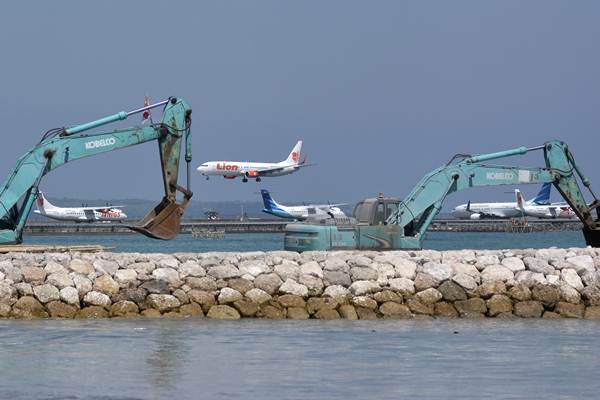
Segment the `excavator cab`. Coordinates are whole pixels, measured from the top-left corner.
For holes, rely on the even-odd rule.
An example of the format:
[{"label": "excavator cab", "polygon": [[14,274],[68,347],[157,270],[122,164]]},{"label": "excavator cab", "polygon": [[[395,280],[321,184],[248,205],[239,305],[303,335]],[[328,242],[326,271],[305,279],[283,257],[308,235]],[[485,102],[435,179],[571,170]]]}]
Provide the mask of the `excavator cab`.
[{"label": "excavator cab", "polygon": [[353,212],[353,216],[356,220],[358,224],[369,225],[386,225],[387,218],[398,210],[400,200],[396,198],[385,198],[381,192],[378,197],[365,199],[356,205]]}]

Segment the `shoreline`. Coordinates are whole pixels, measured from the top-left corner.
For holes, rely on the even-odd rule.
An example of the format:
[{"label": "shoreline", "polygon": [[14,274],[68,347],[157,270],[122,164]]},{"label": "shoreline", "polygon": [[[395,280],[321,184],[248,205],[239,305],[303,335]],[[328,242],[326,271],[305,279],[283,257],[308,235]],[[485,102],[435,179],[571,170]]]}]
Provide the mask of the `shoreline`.
[{"label": "shoreline", "polygon": [[368,320],[384,318],[429,319],[438,317],[455,318],[554,318],[559,317],[600,319],[600,249],[586,248],[557,249],[517,250],[398,251],[388,252],[362,251],[309,252],[300,254],[286,251],[231,253],[179,253],[171,254],[149,253],[10,253],[0,255],[0,318],[205,317],[219,319],[259,318],[276,319],[355,319]]}]

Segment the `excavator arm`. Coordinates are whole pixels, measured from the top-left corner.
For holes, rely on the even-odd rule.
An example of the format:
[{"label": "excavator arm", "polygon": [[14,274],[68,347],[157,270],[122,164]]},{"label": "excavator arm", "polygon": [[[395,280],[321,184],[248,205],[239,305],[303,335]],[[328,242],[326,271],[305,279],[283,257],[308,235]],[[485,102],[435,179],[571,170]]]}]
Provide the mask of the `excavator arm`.
[{"label": "excavator arm", "polygon": [[[531,184],[552,182],[583,223],[586,242],[595,247],[600,247],[600,221],[599,202],[590,188],[590,184],[577,165],[566,144],[559,141],[550,141],[541,146],[533,148],[522,147],[506,151],[475,156],[466,156],[458,162],[451,162],[444,166],[435,170],[423,177],[407,198],[400,202],[398,210],[387,218],[387,224],[398,225],[404,229],[404,234],[418,239],[422,237],[435,216],[439,213],[446,196],[459,190],[480,186]],[[483,164],[487,161],[518,155],[522,155],[531,151],[543,149],[546,163],[546,168],[515,167]],[[574,174],[579,176],[582,182],[590,191],[595,199],[591,205],[587,204]],[[597,217],[592,216],[592,209],[596,209]]]},{"label": "excavator arm", "polygon": [[[120,112],[95,121],[68,128],[58,128],[47,132],[39,143],[20,158],[9,177],[0,188],[0,243],[22,243],[22,231],[37,195],[41,179],[49,172],[63,165],[78,159],[157,140],[159,149],[163,177],[165,196],[159,205],[152,210],[139,224],[130,228],[150,237],[161,239],[172,239],[179,232],[180,218],[192,195],[189,179],[191,157],[191,109],[185,101],[172,97],[167,100],[128,112]],[[106,132],[87,132],[93,129],[114,122],[126,119],[128,116],[149,110],[149,109],[164,106],[162,122],[146,126],[138,126]],[[182,143],[185,139],[185,159],[187,163],[187,188],[178,185],[179,162]],[[178,190],[184,194],[183,201],[178,204],[175,196]]]}]

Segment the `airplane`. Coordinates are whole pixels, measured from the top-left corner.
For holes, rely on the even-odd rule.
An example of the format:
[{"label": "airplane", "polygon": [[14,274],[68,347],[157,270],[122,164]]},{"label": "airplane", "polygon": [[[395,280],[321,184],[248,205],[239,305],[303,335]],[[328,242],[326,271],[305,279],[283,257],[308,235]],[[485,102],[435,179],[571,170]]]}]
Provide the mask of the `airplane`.
[{"label": "airplane", "polygon": [[[480,203],[471,203],[470,200],[467,204],[463,204],[458,206],[452,211],[452,215],[460,219],[470,219],[475,220],[482,219],[505,218],[515,218],[523,216],[522,211],[520,210],[517,202]],[[546,206],[550,205],[550,197],[551,183],[544,183],[536,196],[532,199],[524,203],[527,207],[540,206]]]},{"label": "airplane", "polygon": [[256,182],[260,182],[262,177],[268,177],[281,176],[293,173],[303,167],[309,166],[313,164],[306,164],[306,156],[302,162],[300,159],[302,141],[298,141],[290,153],[286,160],[276,163],[241,162],[233,161],[214,161],[201,164],[197,169],[208,180],[210,176],[222,176],[226,179],[234,179],[239,176],[242,176],[242,182],[248,182],[248,178],[255,178]]},{"label": "airplane", "polygon": [[299,220],[314,219],[341,218],[346,217],[345,213],[338,207],[345,204],[310,205],[294,206],[285,206],[277,203],[271,196],[268,190],[262,189],[261,194],[263,199],[264,207],[263,212],[282,218]]},{"label": "airplane", "polygon": [[110,206],[88,207],[58,207],[53,205],[45,198],[43,193],[39,192],[36,200],[37,210],[34,210],[34,213],[50,218],[63,221],[85,222],[106,221],[121,221],[128,216],[119,208],[124,206]]},{"label": "airplane", "polygon": [[542,218],[575,218],[576,215],[570,206],[565,202],[561,202],[546,204],[538,204],[525,202],[519,189],[515,189],[515,193],[517,201],[518,207],[523,216]]}]

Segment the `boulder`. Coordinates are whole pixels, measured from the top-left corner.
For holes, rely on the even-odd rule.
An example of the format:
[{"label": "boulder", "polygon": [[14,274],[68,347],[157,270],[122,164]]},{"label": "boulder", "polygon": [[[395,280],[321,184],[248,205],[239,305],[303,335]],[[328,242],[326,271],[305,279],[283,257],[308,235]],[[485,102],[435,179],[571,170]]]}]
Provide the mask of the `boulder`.
[{"label": "boulder", "polygon": [[555,307],[555,311],[559,314],[564,317],[571,318],[584,318],[585,310],[585,305],[581,304],[575,304],[564,302],[558,302]]},{"label": "boulder", "polygon": [[338,298],[345,298],[349,296],[350,295],[350,291],[345,287],[338,285],[331,285],[333,286],[328,286],[325,290],[323,294],[323,296],[327,297]]},{"label": "boulder", "polygon": [[416,291],[421,291],[431,287],[439,287],[440,282],[427,273],[419,272],[416,277],[413,283]]},{"label": "boulder", "polygon": [[51,285],[47,284],[36,286],[33,287],[33,291],[36,298],[42,303],[47,303],[51,301],[60,300],[59,290],[55,287]]},{"label": "boulder", "polygon": [[110,315],[113,317],[126,317],[137,316],[139,313],[139,307],[134,302],[126,300],[121,300],[112,305],[110,309]]},{"label": "boulder", "polygon": [[307,297],[309,292],[307,287],[297,282],[292,279],[287,279],[279,288],[279,293],[284,294],[290,294],[299,296],[303,297]]},{"label": "boulder", "polygon": [[269,301],[272,299],[271,295],[261,289],[256,288],[249,290],[245,295],[247,298],[260,305]]},{"label": "boulder", "polygon": [[[350,287],[349,289],[352,294],[358,296],[374,293],[381,290],[380,286],[376,283],[372,281],[355,281]],[[404,278],[399,278],[402,279]]]},{"label": "boulder", "polygon": [[368,267],[372,264],[372,260],[369,258],[365,256],[361,255],[355,255],[351,257],[350,257],[347,262],[350,267]]},{"label": "boulder", "polygon": [[340,315],[339,314],[335,309],[325,308],[321,308],[320,310],[316,312],[315,317],[316,319],[325,320],[333,320],[340,319]]},{"label": "boulder", "polygon": [[434,305],[434,316],[438,317],[442,317],[451,318],[458,317],[458,313],[453,305],[453,304],[446,302],[442,301],[435,304]]},{"label": "boulder", "polygon": [[132,269],[120,269],[115,272],[114,276],[114,280],[118,283],[120,287],[125,287],[134,286],[137,281],[137,277],[138,275],[136,271]]},{"label": "boulder", "polygon": [[531,300],[531,291],[527,285],[523,284],[517,284],[510,288],[508,292],[509,297],[517,301],[526,301]]},{"label": "boulder", "polygon": [[110,297],[105,294],[97,291],[90,291],[84,296],[83,301],[86,304],[92,306],[97,306],[104,307],[108,308],[111,303]]},{"label": "boulder", "polygon": [[119,290],[119,285],[110,275],[106,274],[95,279],[93,286],[93,290],[99,292],[106,294],[110,296],[117,294]]},{"label": "boulder", "polygon": [[519,317],[526,318],[539,318],[543,314],[544,308],[541,302],[537,301],[522,301],[514,304],[514,314]]},{"label": "boulder", "polygon": [[484,300],[479,298],[471,298],[467,300],[460,300],[453,303],[455,307],[461,317],[476,317],[484,314],[487,312],[487,308],[486,304]]},{"label": "boulder", "polygon": [[475,264],[475,267],[480,271],[482,271],[486,267],[490,265],[495,265],[500,263],[499,257],[495,254],[479,254],[478,252],[477,256],[477,260]]},{"label": "boulder", "polygon": [[532,257],[526,257],[522,260],[527,267],[530,272],[545,274],[551,274],[556,270],[550,265],[549,265],[547,261],[543,259]]},{"label": "boulder", "polygon": [[565,283],[577,290],[580,291],[584,288],[583,282],[575,269],[569,268],[565,268],[561,270],[560,277]]},{"label": "boulder", "polygon": [[532,290],[532,296],[533,300],[539,301],[543,304],[548,307],[552,307],[560,301],[561,297],[560,289],[555,286],[551,285],[535,285]]},{"label": "boulder", "polygon": [[425,315],[433,315],[434,308],[433,304],[425,304],[416,299],[409,299],[406,303],[406,304],[412,313],[416,314]]},{"label": "boulder", "polygon": [[152,276],[158,281],[162,281],[168,283],[169,287],[176,288],[180,287],[184,283],[180,280],[178,271],[172,268],[157,268],[152,271]]},{"label": "boulder", "polygon": [[270,319],[282,319],[286,318],[286,314],[284,309],[280,308],[268,303],[259,306],[259,310],[257,313],[257,317],[261,318]]},{"label": "boulder", "polygon": [[576,270],[578,274],[582,275],[588,271],[595,271],[594,260],[590,255],[581,255],[572,257],[566,259],[566,262],[572,266],[572,268]]},{"label": "boulder", "polygon": [[90,291],[91,291],[93,286],[91,280],[90,280],[86,277],[79,275],[75,274],[77,275],[73,276],[73,280],[75,287],[79,293],[79,297],[81,298]]},{"label": "boulder", "polygon": [[537,284],[546,284],[548,283],[543,273],[529,271],[521,271],[516,274],[515,279],[518,283],[524,284],[530,288]]},{"label": "boulder", "polygon": [[487,282],[500,281],[505,282],[514,278],[514,273],[508,267],[501,265],[498,264],[494,265],[489,265],[482,271],[481,276],[482,282]]},{"label": "boulder", "polygon": [[386,289],[376,293],[373,295],[373,299],[378,303],[383,303],[391,301],[399,303],[402,303],[403,299],[401,295],[391,290]]},{"label": "boulder", "polygon": [[232,265],[228,264],[223,264],[225,265],[220,265],[212,267],[208,269],[208,275],[216,279],[228,279],[238,277],[242,275],[238,269],[238,268]]},{"label": "boulder", "polygon": [[238,266],[239,272],[241,276],[248,275],[256,277],[262,274],[272,273],[272,268],[267,265],[264,260],[258,259],[254,259],[252,260],[248,260],[240,262]]},{"label": "boulder", "polygon": [[305,275],[309,275],[313,276],[317,278],[323,278],[324,274],[322,269],[318,262],[314,261],[310,261],[312,262],[305,263],[300,266],[300,274]]},{"label": "boulder", "polygon": [[[433,304],[441,300],[443,296],[441,292],[433,288],[429,288],[425,290],[417,293],[416,292],[415,298],[419,301],[424,304]],[[447,281],[444,283],[452,284],[451,282]],[[458,288],[461,290],[463,289]]]},{"label": "boulder", "polygon": [[30,296],[26,296],[19,298],[12,308],[12,315],[17,318],[47,318],[49,315],[43,305],[36,299]]},{"label": "boulder", "polygon": [[71,305],[75,305],[79,306],[80,302],[78,290],[73,287],[67,286],[60,290],[59,293],[60,300],[61,300],[66,303]]},{"label": "boulder", "polygon": [[311,275],[304,274],[300,276],[299,283],[305,286],[308,290],[308,296],[317,296],[322,294],[324,286],[322,279]]},{"label": "boulder", "polygon": [[179,274],[181,279],[184,279],[190,276],[192,277],[196,277],[200,278],[206,276],[206,272],[203,267],[200,266],[197,262],[191,261],[187,261],[181,265],[179,269]]},{"label": "boulder", "polygon": [[185,317],[204,317],[204,313],[203,310],[201,306],[195,303],[191,303],[189,304],[185,304],[180,307],[179,311],[179,315]]},{"label": "boulder", "polygon": [[289,279],[293,279],[297,281],[299,278],[300,273],[300,269],[295,263],[285,262],[274,267],[274,272],[279,276],[282,281]]},{"label": "boulder", "polygon": [[502,260],[501,264],[510,270],[514,273],[525,270],[525,265],[523,261],[519,258],[517,257],[506,257]]},{"label": "boulder", "polygon": [[436,284],[433,286],[438,286],[442,282],[451,278],[453,273],[452,265],[447,264],[443,264],[431,262],[428,262],[423,265],[421,269],[423,273],[427,274],[434,278]]},{"label": "boulder", "polygon": [[473,277],[464,273],[458,273],[452,277],[452,281],[459,285],[463,288],[469,290],[473,290],[477,287],[477,283]]},{"label": "boulder", "polygon": [[352,281],[349,274],[347,272],[340,270],[330,271],[332,270],[325,270],[323,279],[326,286],[333,285],[339,285],[347,287],[351,285]]},{"label": "boulder", "polygon": [[228,288],[229,287],[238,291],[242,294],[244,294],[253,288],[254,286],[252,281],[242,278],[234,278],[227,281]]},{"label": "boulder", "polygon": [[92,274],[90,273],[94,272],[94,267],[87,261],[80,259],[74,259],[69,262],[68,268],[72,271],[78,274],[85,275]]},{"label": "boulder", "polygon": [[46,306],[51,318],[66,318],[70,319],[74,318],[79,310],[79,308],[72,305],[67,304],[60,301],[50,301]]},{"label": "boulder", "polygon": [[361,307],[356,307],[355,310],[357,314],[359,320],[374,320],[378,319],[377,314],[373,310]]},{"label": "boulder", "polygon": [[225,288],[222,288],[218,297],[218,303],[221,304],[225,304],[234,303],[234,302],[242,299],[243,295],[238,291],[234,289],[227,287],[223,287]]},{"label": "boulder", "polygon": [[44,268],[44,270],[47,274],[51,274],[57,272],[63,272],[68,273],[68,270],[62,265],[54,261],[51,261],[47,262]]},{"label": "boulder", "polygon": [[215,297],[212,293],[195,289],[188,291],[187,294],[190,300],[191,301],[198,304],[203,308],[204,312],[208,312],[209,309],[215,304],[216,304]]},{"label": "boulder", "polygon": [[579,304],[581,301],[581,296],[579,292],[574,288],[566,283],[562,283],[559,287],[561,300],[570,303],[575,304]]},{"label": "boulder", "polygon": [[365,296],[356,296],[352,298],[352,304],[357,307],[360,307],[369,309],[376,310],[378,305],[377,302],[369,297]]},{"label": "boulder", "polygon": [[491,298],[494,294],[504,294],[507,292],[505,283],[501,281],[488,281],[479,286],[477,290],[479,296],[485,299]]},{"label": "boulder", "polygon": [[394,269],[398,277],[413,280],[416,276],[417,264],[413,261],[402,257],[398,257],[393,260],[392,264],[394,265]]},{"label": "boulder", "polygon": [[159,310],[162,313],[170,311],[176,309],[181,305],[179,300],[175,296],[171,295],[163,294],[151,294],[147,296],[146,301],[149,307]]},{"label": "boulder", "polygon": [[403,295],[404,296],[409,295],[413,295],[415,292],[415,285],[413,281],[407,278],[397,278],[393,279],[390,279],[388,283],[390,289]]},{"label": "boulder", "polygon": [[462,263],[453,263],[451,264],[453,271],[454,275],[463,274],[470,276],[477,282],[478,282],[480,277],[480,273],[479,271],[474,265]]},{"label": "boulder", "polygon": [[304,308],[306,307],[306,303],[303,297],[295,295],[287,294],[285,295],[279,296],[277,300],[283,307],[288,308],[295,307],[300,308]]},{"label": "boulder", "polygon": [[[255,278],[254,283],[255,288],[261,289],[267,293],[271,295],[278,292],[283,282],[276,273],[271,273],[269,274],[262,274]],[[289,278],[286,282],[291,280]]]},{"label": "boulder", "polygon": [[21,267],[21,271],[23,278],[24,282],[32,284],[43,284],[46,278],[46,272],[43,268],[39,267],[27,266]]},{"label": "boulder", "polygon": [[254,317],[259,309],[259,305],[253,301],[248,299],[242,299],[234,302],[233,305],[238,312],[239,312],[242,317]]},{"label": "boulder", "polygon": [[[186,278],[186,283],[190,288],[195,289],[206,291],[214,291],[218,290],[215,279],[212,277],[207,276],[199,278],[194,277],[190,277]],[[167,291],[164,293],[169,293],[170,291],[166,282],[162,282],[162,287]],[[161,291],[155,293],[161,293]]]},{"label": "boulder", "polygon": [[[338,311],[342,319],[353,320],[357,320],[358,316],[355,307],[352,305],[347,304],[339,306]],[[289,317],[289,309],[288,311],[288,319]]]},{"label": "boulder", "polygon": [[23,282],[19,283],[14,284],[14,288],[18,291],[19,296],[33,296],[33,289],[31,284]]},{"label": "boulder", "polygon": [[102,307],[98,306],[91,306],[80,309],[75,316],[75,318],[82,319],[91,319],[108,318],[109,314],[107,310]]},{"label": "boulder", "polygon": [[321,309],[324,308],[336,309],[340,304],[339,299],[330,298],[326,297],[312,297],[307,300],[306,308],[309,314],[314,314]]},{"label": "boulder", "polygon": [[296,320],[306,320],[310,318],[310,316],[307,311],[303,308],[293,307],[287,309],[287,319]]},{"label": "boulder", "polygon": [[589,319],[600,320],[600,306],[590,306],[585,309],[584,317],[585,319]]},{"label": "boulder", "polygon": [[353,281],[370,280],[376,281],[379,275],[377,271],[373,268],[367,267],[353,267],[349,270]]},{"label": "boulder", "polygon": [[412,318],[412,314],[408,307],[405,305],[394,302],[385,302],[379,307],[379,311],[383,316],[384,318],[403,319],[407,319]]},{"label": "boulder", "polygon": [[[446,281],[440,285],[438,289],[441,294],[443,299],[447,301],[453,302],[459,300],[467,300],[467,294],[463,288],[453,281]],[[462,274],[466,277],[467,275]]]},{"label": "boulder", "polygon": [[600,288],[596,286],[586,286],[581,292],[582,297],[585,301],[586,306],[600,306]]},{"label": "boulder", "polygon": [[347,272],[349,271],[349,267],[345,260],[343,258],[337,257],[329,257],[325,260],[324,265],[324,270],[335,271],[340,271]]},{"label": "boulder", "polygon": [[92,265],[95,270],[101,274],[107,274],[113,276],[119,268],[119,266],[117,262],[108,260],[100,259],[96,259],[93,263]]},{"label": "boulder", "polygon": [[486,301],[486,306],[488,310],[488,315],[494,317],[502,313],[511,313],[513,309],[512,301],[508,296],[500,294],[496,294]]}]

